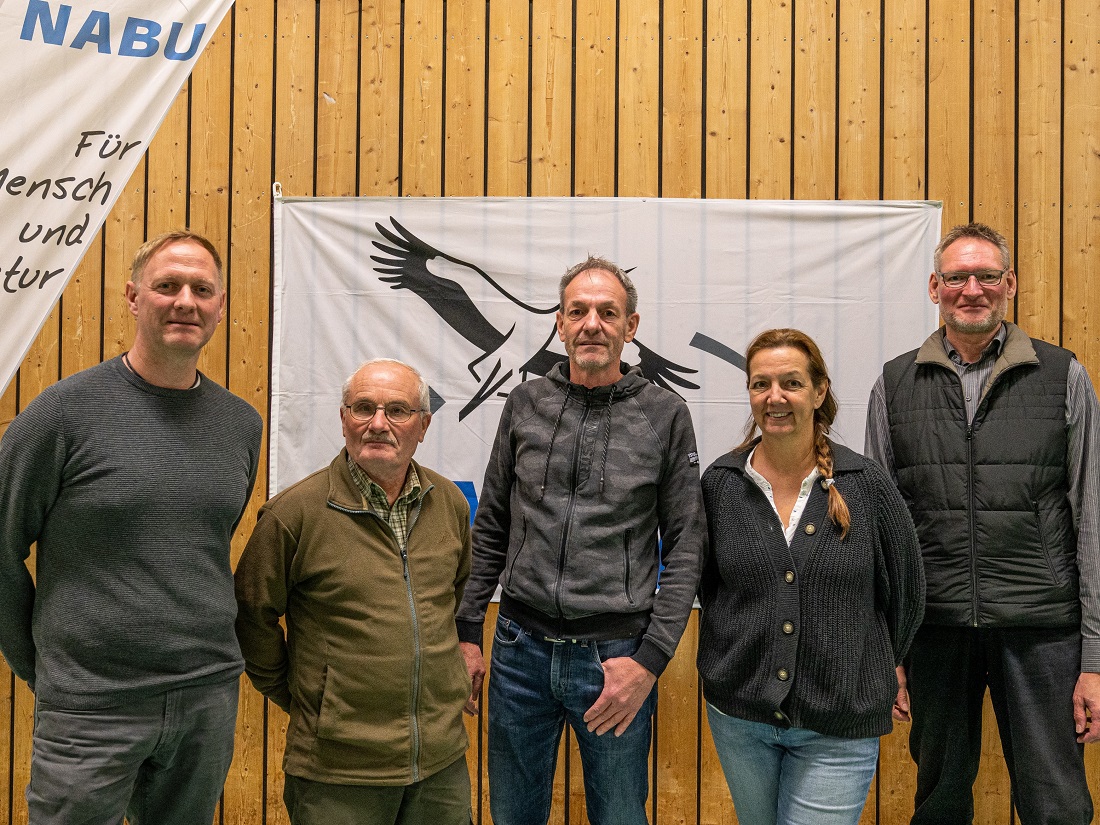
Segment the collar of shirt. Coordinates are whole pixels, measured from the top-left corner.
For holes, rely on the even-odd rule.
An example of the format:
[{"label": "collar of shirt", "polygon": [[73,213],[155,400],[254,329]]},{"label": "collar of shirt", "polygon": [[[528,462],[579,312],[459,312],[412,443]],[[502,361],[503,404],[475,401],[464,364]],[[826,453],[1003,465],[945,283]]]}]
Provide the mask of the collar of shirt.
[{"label": "collar of shirt", "polygon": [[354,484],[374,510],[389,521],[391,510],[399,505],[407,506],[415,501],[420,497],[422,490],[421,484],[414,465],[410,463],[403,488],[391,508],[387,495],[383,489],[367,475],[349,455],[348,460],[348,466]]},{"label": "collar of shirt", "polygon": [[[788,525],[784,527],[784,535],[789,546],[798,525],[801,516],[812,490],[814,481],[822,475],[816,464],[801,484],[798,496],[791,512]],[[774,498],[772,485],[757,471],[753,468],[751,462],[756,450],[755,446],[747,458],[745,464],[746,475],[762,490],[782,523],[782,519],[778,511]]]},{"label": "collar of shirt", "polygon": [[[980,363],[988,358],[996,358],[1002,350],[1007,338],[1007,329],[1004,323],[1001,323],[997,332],[994,337],[983,351],[978,361],[972,362],[974,364]],[[967,367],[972,365],[964,361],[962,357],[946,336],[946,327],[944,327],[942,341],[946,353],[953,363],[961,367]]]}]

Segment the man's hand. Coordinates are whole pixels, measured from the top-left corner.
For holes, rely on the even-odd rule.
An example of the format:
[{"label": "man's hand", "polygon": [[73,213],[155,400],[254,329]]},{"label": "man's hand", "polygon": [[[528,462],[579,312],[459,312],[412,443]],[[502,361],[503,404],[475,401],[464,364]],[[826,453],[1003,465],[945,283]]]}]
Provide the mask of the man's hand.
[{"label": "man's hand", "polygon": [[471,693],[466,702],[464,712],[472,716],[476,716],[478,712],[478,703],[486,671],[484,659],[481,649],[477,645],[466,642],[460,642],[460,647],[472,684]]},{"label": "man's hand", "polygon": [[904,667],[900,665],[896,667],[896,674],[898,685],[898,690],[892,710],[892,715],[895,720],[907,722],[911,721],[909,698],[907,687],[907,679]]},{"label": "man's hand", "polygon": [[629,657],[618,657],[603,661],[604,683],[602,692],[583,717],[589,731],[601,735],[613,729],[616,736],[622,736],[645,701],[656,681],[656,676]]},{"label": "man's hand", "polygon": [[1100,741],[1100,673],[1082,672],[1077,681],[1073,695],[1073,714],[1077,736],[1076,741],[1080,743],[1090,743]]}]

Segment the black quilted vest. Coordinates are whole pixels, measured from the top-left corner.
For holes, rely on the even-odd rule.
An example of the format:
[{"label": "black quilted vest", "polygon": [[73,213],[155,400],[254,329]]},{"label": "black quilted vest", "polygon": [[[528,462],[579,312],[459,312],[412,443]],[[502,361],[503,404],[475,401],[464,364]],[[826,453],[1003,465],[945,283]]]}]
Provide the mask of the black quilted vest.
[{"label": "black quilted vest", "polygon": [[1028,337],[1012,326],[971,426],[967,425],[961,381],[937,337],[922,349],[896,358],[884,367],[885,392],[899,488],[910,509],[920,539],[927,580],[925,623],[958,626],[1074,626],[1080,623],[1075,531],[1067,498],[1066,385],[1072,352]]}]

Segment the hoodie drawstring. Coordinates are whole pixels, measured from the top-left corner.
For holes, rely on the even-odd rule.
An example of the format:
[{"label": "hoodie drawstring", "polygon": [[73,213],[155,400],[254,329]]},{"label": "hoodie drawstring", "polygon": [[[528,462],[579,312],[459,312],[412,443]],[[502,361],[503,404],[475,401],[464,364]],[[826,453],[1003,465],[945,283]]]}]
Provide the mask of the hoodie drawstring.
[{"label": "hoodie drawstring", "polygon": [[564,393],[563,401],[556,417],[549,445],[547,449],[544,464],[544,471],[540,491],[539,500],[541,501],[544,495],[548,477],[550,459],[556,438],[569,398],[569,392],[567,388]]}]

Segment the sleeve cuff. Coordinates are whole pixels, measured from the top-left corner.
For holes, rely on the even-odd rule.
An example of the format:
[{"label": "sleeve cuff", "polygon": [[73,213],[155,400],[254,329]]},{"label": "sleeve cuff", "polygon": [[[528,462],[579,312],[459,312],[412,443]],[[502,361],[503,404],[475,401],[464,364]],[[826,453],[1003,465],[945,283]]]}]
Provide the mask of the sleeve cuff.
[{"label": "sleeve cuff", "polygon": [[1100,672],[1100,639],[1083,638],[1081,649],[1081,672]]},{"label": "sleeve cuff", "polygon": [[670,658],[648,639],[643,639],[639,648],[631,658],[659,678],[669,663]]},{"label": "sleeve cuff", "polygon": [[480,621],[456,620],[456,625],[459,641],[476,645],[479,649],[483,649],[483,644],[484,622]]}]

